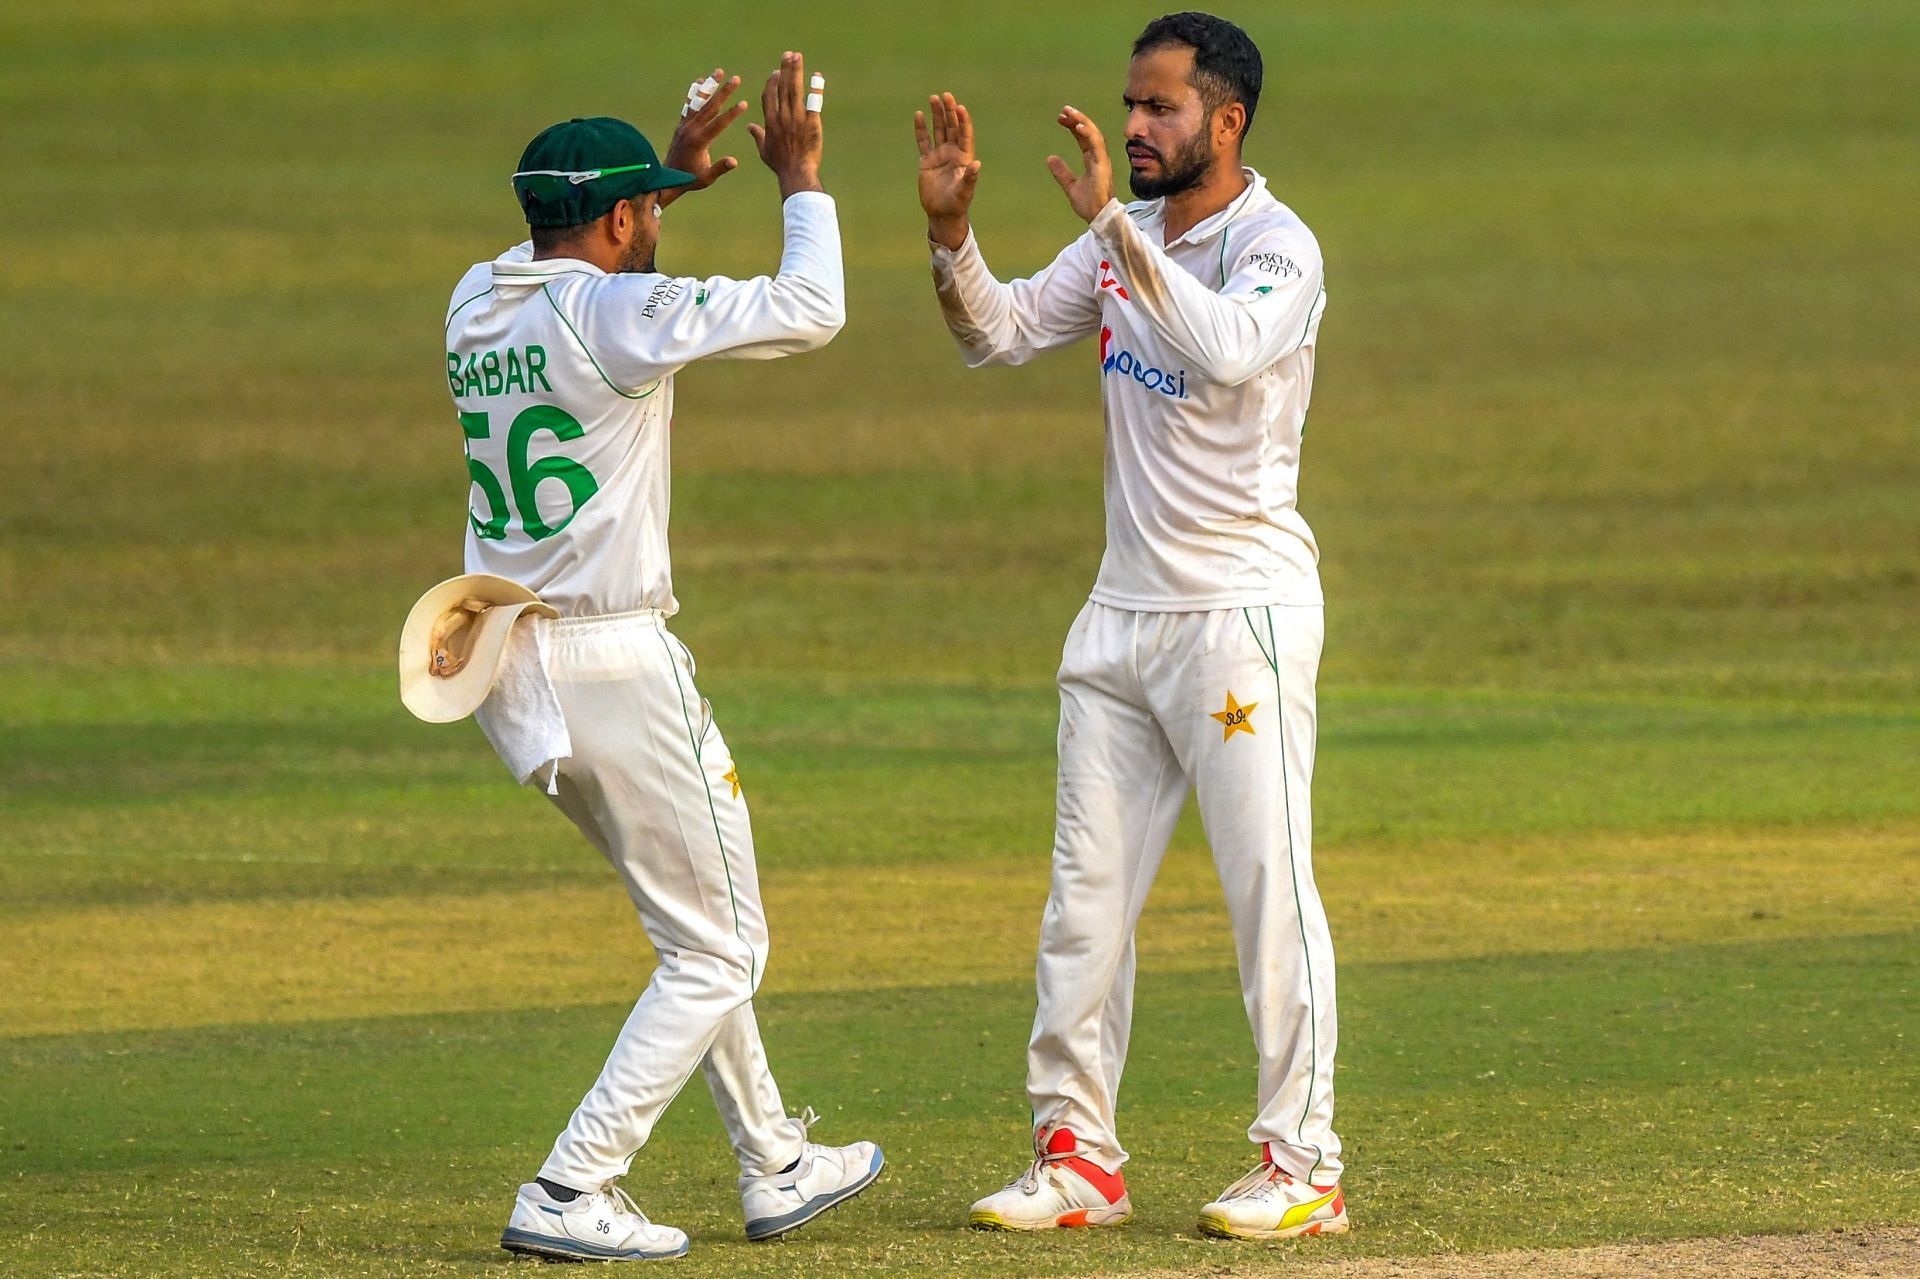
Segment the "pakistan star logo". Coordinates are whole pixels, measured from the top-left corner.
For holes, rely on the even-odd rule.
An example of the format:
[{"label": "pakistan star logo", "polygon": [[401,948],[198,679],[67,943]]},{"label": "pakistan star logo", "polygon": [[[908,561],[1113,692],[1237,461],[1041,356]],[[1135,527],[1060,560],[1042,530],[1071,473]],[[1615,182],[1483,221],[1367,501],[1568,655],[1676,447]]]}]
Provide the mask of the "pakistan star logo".
[{"label": "pakistan star logo", "polygon": [[1211,713],[1210,717],[1223,724],[1223,742],[1231,739],[1235,733],[1243,731],[1254,736],[1255,730],[1250,721],[1251,713],[1257,709],[1258,703],[1239,704],[1230,690],[1226,696],[1226,705],[1222,711]]}]

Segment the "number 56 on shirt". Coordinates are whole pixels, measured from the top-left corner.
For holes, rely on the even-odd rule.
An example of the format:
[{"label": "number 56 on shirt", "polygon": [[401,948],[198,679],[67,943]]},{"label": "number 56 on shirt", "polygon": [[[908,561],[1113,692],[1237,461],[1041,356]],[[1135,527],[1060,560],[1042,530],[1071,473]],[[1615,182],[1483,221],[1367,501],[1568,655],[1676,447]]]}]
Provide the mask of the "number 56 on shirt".
[{"label": "number 56 on shirt", "polygon": [[[513,510],[518,510],[521,528],[535,543],[552,536],[566,526],[598,491],[599,484],[587,466],[571,458],[556,456],[530,462],[529,454],[534,435],[550,431],[559,443],[576,439],[584,434],[583,424],[562,409],[551,405],[532,405],[517,413],[508,429],[506,457]],[[512,512],[499,477],[489,465],[473,456],[473,442],[491,438],[490,413],[481,411],[458,413],[466,439],[468,471],[473,483],[485,497],[489,515],[483,520],[478,512],[470,511],[470,521],[477,537],[488,540],[505,540]],[[537,499],[539,485],[545,480],[560,480],[570,493],[571,509],[558,523],[548,524],[540,513]]]}]

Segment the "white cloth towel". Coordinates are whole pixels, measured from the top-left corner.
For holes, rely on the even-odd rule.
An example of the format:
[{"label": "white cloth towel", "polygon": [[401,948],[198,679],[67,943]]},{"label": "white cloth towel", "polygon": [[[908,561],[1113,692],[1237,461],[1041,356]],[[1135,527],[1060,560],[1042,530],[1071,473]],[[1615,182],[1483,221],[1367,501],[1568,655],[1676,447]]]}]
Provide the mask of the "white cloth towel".
[{"label": "white cloth towel", "polygon": [[516,780],[522,784],[538,779],[549,794],[557,793],[558,763],[572,755],[572,742],[548,669],[550,619],[523,615],[513,622],[490,692],[473,717]]}]

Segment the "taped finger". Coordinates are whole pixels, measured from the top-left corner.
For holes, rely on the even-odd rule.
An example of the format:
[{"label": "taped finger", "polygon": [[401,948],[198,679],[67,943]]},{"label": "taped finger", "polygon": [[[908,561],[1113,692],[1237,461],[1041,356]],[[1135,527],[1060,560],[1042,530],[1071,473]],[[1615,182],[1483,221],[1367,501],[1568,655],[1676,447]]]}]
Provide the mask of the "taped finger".
[{"label": "taped finger", "polygon": [[825,82],[823,74],[816,72],[811,76],[808,93],[805,100],[805,110],[810,113],[819,113],[822,109],[824,96]]},{"label": "taped finger", "polygon": [[686,101],[683,105],[681,114],[683,118],[705,107],[719,87],[719,82],[711,75],[690,84]]}]

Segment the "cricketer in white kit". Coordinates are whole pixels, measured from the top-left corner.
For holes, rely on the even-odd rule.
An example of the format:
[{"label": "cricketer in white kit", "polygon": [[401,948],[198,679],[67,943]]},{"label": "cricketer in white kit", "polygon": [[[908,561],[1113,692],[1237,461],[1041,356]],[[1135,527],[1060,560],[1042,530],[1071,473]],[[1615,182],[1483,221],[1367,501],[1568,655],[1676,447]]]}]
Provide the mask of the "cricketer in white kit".
[{"label": "cricketer in white kit", "polygon": [[1315,237],[1239,157],[1262,81],[1259,52],[1241,29],[1210,15],[1183,12],[1153,22],[1135,45],[1125,96],[1133,205],[1117,202],[1103,139],[1090,119],[1070,106],[1058,118],[1081,146],[1083,174],[1052,156],[1048,165],[1089,230],[1034,277],[1003,284],[989,272],[967,218],[978,175],[970,113],[948,93],[918,117],[921,186],[940,308],[969,365],[1020,364],[1057,347],[1095,338],[1105,417],[1106,548],[1097,581],[1063,648],[1056,840],[1037,965],[1038,1008],[1027,1061],[1036,1154],[1023,1176],[973,1206],[972,1224],[1002,1230],[1119,1224],[1131,1215],[1114,1112],[1129,1040],[1135,967],[1134,928],[1188,792],[1194,790],[1230,910],[1246,1009],[1259,1055],[1257,1114],[1247,1133],[1260,1149],[1258,1165],[1200,1210],[1201,1229],[1218,1236],[1272,1239],[1346,1230],[1340,1141],[1331,1127],[1336,1029],[1332,943],[1310,865],[1310,786],[1315,746],[1315,683],[1323,636],[1317,545],[1296,508],[1298,468],[1325,292]]},{"label": "cricketer in white kit", "polygon": [[[806,98],[803,59],[789,52],[763,92],[766,125],[747,127],[781,187],[786,242],[778,275],[747,280],[677,277],[653,270],[659,208],[736,166],[709,158],[710,142],[747,107],[726,102],[740,82],[718,70],[693,92],[664,164],[633,126],[605,117],[553,125],[530,144],[513,179],[533,240],[469,270],[449,301],[446,370],[465,433],[472,494],[465,567],[521,583],[558,610],[539,646],[572,752],[551,767],[552,798],[621,875],[660,961],[603,1067],[534,1181],[522,1186],[501,1244],[509,1250],[564,1259],[640,1260],[684,1254],[686,1234],[649,1221],[613,1182],[626,1173],[666,1107],[696,1070],[704,1072],[742,1170],[740,1188],[749,1239],[779,1236],[864,1189],[882,1170],[882,1153],[868,1141],[834,1149],[808,1142],[807,1118],[789,1119],[767,1062],[751,1005],[769,953],[748,812],[731,754],[695,684],[694,659],[665,624],[676,611],[668,559],[669,443],[676,371],[700,358],[769,359],[823,347],[845,322],[841,251],[834,201],[820,189],[820,97]],[[491,696],[475,716],[505,758],[513,754],[515,725]]]}]

